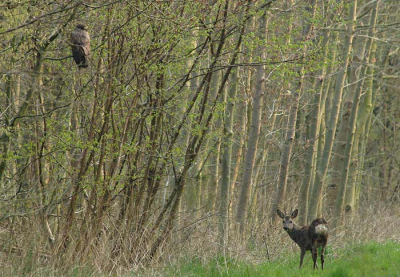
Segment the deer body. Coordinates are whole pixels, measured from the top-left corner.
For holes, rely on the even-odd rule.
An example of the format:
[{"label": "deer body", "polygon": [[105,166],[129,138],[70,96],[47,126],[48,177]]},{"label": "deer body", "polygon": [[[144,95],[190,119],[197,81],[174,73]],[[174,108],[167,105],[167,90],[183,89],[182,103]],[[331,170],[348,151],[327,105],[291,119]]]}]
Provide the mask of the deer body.
[{"label": "deer body", "polygon": [[292,220],[296,217],[298,213],[297,209],[289,216],[287,216],[278,209],[277,212],[278,216],[283,219],[283,227],[288,234],[295,243],[299,246],[301,250],[300,263],[300,268],[302,267],[304,256],[307,250],[312,252],[312,256],[314,264],[314,269],[317,268],[317,253],[318,247],[321,247],[321,262],[322,270],[324,267],[324,254],[329,234],[326,220],[322,218],[315,219],[310,225],[299,228]]}]

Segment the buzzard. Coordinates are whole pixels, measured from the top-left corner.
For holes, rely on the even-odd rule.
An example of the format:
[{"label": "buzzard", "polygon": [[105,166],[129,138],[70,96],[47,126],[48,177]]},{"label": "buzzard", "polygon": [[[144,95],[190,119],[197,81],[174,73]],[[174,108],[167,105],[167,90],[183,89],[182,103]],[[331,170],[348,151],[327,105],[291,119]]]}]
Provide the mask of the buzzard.
[{"label": "buzzard", "polygon": [[79,68],[87,68],[88,66],[88,57],[90,53],[90,38],[89,34],[86,30],[86,26],[83,24],[77,24],[77,25],[74,31],[72,31],[70,39],[72,52],[73,57],[75,61]]}]

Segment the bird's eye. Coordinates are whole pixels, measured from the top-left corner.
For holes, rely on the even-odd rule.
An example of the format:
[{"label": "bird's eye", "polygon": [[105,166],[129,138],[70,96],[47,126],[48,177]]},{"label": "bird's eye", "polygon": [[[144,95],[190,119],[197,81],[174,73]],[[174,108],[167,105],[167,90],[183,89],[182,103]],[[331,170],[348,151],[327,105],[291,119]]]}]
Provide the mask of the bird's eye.
[{"label": "bird's eye", "polygon": [[292,221],[289,222],[292,223]]},{"label": "bird's eye", "polygon": [[282,222],[285,223],[285,221]]}]

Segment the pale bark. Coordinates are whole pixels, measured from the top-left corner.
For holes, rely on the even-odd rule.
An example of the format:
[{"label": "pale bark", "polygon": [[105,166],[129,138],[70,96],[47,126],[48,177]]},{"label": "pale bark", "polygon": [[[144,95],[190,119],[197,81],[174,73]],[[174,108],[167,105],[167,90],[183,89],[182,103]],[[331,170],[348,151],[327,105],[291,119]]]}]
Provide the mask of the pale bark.
[{"label": "pale bark", "polygon": [[[221,140],[218,136],[213,139],[208,139],[208,147],[205,148],[212,150],[210,157],[208,162],[210,166],[206,168],[207,174],[209,177],[206,184],[208,191],[207,207],[207,211],[214,211],[216,207],[217,196],[220,171],[220,156]],[[213,75],[211,83],[210,96],[214,99],[217,95],[219,87],[220,79],[220,72],[216,71]],[[215,131],[220,129],[222,123],[219,117],[215,124],[211,129],[211,131]]]},{"label": "pale bark", "polygon": [[330,119],[328,123],[326,135],[326,139],[322,156],[316,173],[313,191],[312,191],[309,208],[309,218],[315,218],[321,214],[319,207],[321,206],[326,179],[329,161],[330,161],[332,150],[341,103],[344,84],[351,50],[352,42],[354,35],[356,19],[357,1],[355,1],[349,4],[349,16],[348,31],[345,38],[343,53],[343,62],[337,78],[335,89],[335,93],[333,97],[332,108]]},{"label": "pale bark", "polygon": [[[238,141],[232,147],[233,160],[233,164],[231,180],[231,189],[230,198],[234,204],[237,202],[238,190],[238,182],[237,182],[240,171],[243,165],[243,154],[245,146],[245,136],[247,124],[247,112],[248,106],[246,100],[245,88],[241,89],[242,94],[240,97],[239,104],[236,121],[237,121],[237,127],[235,128],[236,132],[235,141]],[[229,205],[229,216],[234,217],[235,212],[233,209],[233,205]],[[248,82],[248,86],[250,86],[250,82]],[[250,75],[247,79],[250,80]]]},{"label": "pale bark", "polygon": [[317,153],[318,141],[318,132],[320,128],[320,110],[321,100],[323,85],[323,81],[325,70],[323,69],[321,73],[320,79],[316,81],[316,90],[314,98],[312,102],[311,112],[309,117],[310,130],[306,141],[305,166],[304,175],[299,195],[299,205],[298,205],[300,213],[299,220],[299,224],[303,225],[307,224],[308,207],[307,207],[309,196],[309,192],[311,185],[313,174],[314,169],[315,171],[315,158]]},{"label": "pale bark", "polygon": [[[318,128],[318,135],[317,152],[313,160],[315,168],[311,173],[312,175],[309,190],[309,198],[314,188],[315,178],[317,167],[323,155],[323,151],[326,139],[326,122],[328,122],[329,117],[332,107],[332,87],[335,85],[331,78],[327,78],[326,82],[323,83],[322,92],[319,115],[320,119],[320,125]],[[334,47],[332,50],[331,66],[327,70],[325,76],[321,76],[325,79],[326,76],[330,76],[335,69],[333,64],[336,62],[337,52],[337,47]],[[337,38],[336,34],[332,34],[331,40],[334,44]],[[311,221],[315,218],[313,218],[307,214],[308,221]],[[307,213],[309,207],[309,199],[307,199]]]},{"label": "pale bark", "polygon": [[[236,119],[237,125],[235,129],[235,141],[238,141],[232,147],[233,153],[235,158],[234,160],[232,173],[231,180],[232,185],[231,190],[231,197],[232,202],[236,202],[238,195],[239,195],[238,190],[237,181],[240,171],[243,166],[243,154],[246,142],[245,140],[248,123],[248,113],[249,107],[248,100],[248,96],[250,92],[254,90],[254,81],[252,81],[254,74],[253,70],[244,70],[242,74],[246,76],[244,87],[241,88],[239,99],[239,106]],[[254,17],[251,17],[249,25],[249,31],[254,31],[256,22]],[[229,213],[231,217],[234,217],[233,205],[230,205],[229,209],[230,209]],[[249,52],[250,50],[248,46],[243,45],[244,52]],[[250,64],[253,60],[253,54],[248,57]]]},{"label": "pale bark", "polygon": [[[288,120],[287,130],[285,140],[283,151],[281,158],[279,169],[279,174],[275,200],[272,206],[271,213],[272,223],[275,223],[278,219],[276,211],[278,207],[287,200],[286,197],[287,183],[289,167],[290,160],[293,146],[293,142],[295,137],[297,114],[299,103],[300,94],[296,92],[292,96],[292,103]],[[301,88],[300,86],[299,93]]]},{"label": "pale bark", "polygon": [[[241,188],[239,198],[237,210],[237,221],[239,225],[239,230],[240,234],[243,234],[246,217],[248,201],[254,166],[260,130],[262,110],[262,105],[264,93],[265,73],[265,65],[259,65],[256,70],[255,79],[256,80],[255,89],[253,100],[252,114],[249,134],[248,145],[245,157]],[[259,31],[258,35],[260,40],[264,41],[266,37],[266,29],[267,23],[266,12],[260,17],[259,26]],[[260,48],[258,53],[261,58],[261,62],[265,60],[265,52]]]},{"label": "pale bark", "polygon": [[[285,141],[280,163],[279,170],[278,184],[276,192],[276,198],[272,205],[271,214],[272,222],[275,223],[278,219],[276,211],[281,205],[283,203],[288,201],[286,194],[289,168],[291,155],[293,146],[293,142],[295,138],[298,111],[300,95],[303,91],[305,87],[304,80],[304,72],[305,66],[303,65],[300,69],[300,79],[299,83],[296,87],[296,92],[292,93],[291,107],[288,120],[287,131],[285,137]],[[310,0],[308,6],[310,19],[305,20],[303,28],[303,37],[307,40],[312,38],[313,27],[313,23],[311,22],[315,16],[316,6],[314,0]],[[303,58],[305,58],[308,48],[305,44],[303,51]]]},{"label": "pale bark", "polygon": [[[349,129],[347,134],[346,149],[345,147],[344,160],[342,166],[341,174],[340,185],[337,197],[336,208],[336,217],[334,217],[333,226],[336,227],[340,224],[343,217],[345,196],[349,175],[351,156],[353,145],[354,137],[356,130],[356,126],[358,114],[360,98],[362,93],[363,83],[364,77],[368,67],[364,66],[360,73],[360,80],[357,84],[356,90],[354,96],[354,100],[346,105],[351,109],[351,113],[349,121]],[[370,39],[368,39],[366,47],[366,54],[363,59],[363,64],[368,64],[372,43],[372,39],[374,32],[374,27],[376,22],[377,16],[377,8],[379,4],[379,0],[374,3],[374,7],[372,13],[370,25],[372,27],[370,30]]]},{"label": "pale bark", "polygon": [[332,211],[334,208],[336,199],[340,185],[341,170],[343,162],[346,145],[347,135],[349,128],[350,109],[346,108],[347,103],[352,102],[357,88],[361,67],[361,61],[365,51],[365,42],[361,36],[353,39],[353,49],[357,49],[356,53],[353,55],[349,73],[349,83],[348,90],[343,99],[344,105],[341,117],[338,133],[335,139],[333,150],[332,158],[331,181],[329,185],[329,189],[327,191],[327,205]]}]

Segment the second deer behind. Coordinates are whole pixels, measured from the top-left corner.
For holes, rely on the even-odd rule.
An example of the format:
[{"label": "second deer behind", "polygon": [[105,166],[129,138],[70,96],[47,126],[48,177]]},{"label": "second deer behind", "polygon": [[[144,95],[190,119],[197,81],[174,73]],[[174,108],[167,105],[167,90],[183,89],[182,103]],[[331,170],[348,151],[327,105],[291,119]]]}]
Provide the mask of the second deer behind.
[{"label": "second deer behind", "polygon": [[312,221],[310,225],[299,228],[292,220],[297,217],[298,213],[298,209],[297,209],[289,215],[285,215],[283,212],[278,209],[277,212],[278,216],[283,219],[283,227],[284,229],[295,243],[299,246],[301,250],[300,263],[300,268],[302,267],[304,256],[307,250],[311,251],[314,264],[314,269],[318,268],[317,263],[317,253],[319,247],[321,247],[321,264],[322,270],[324,267],[324,254],[327,244],[329,234],[326,220],[322,218],[318,218]]}]

